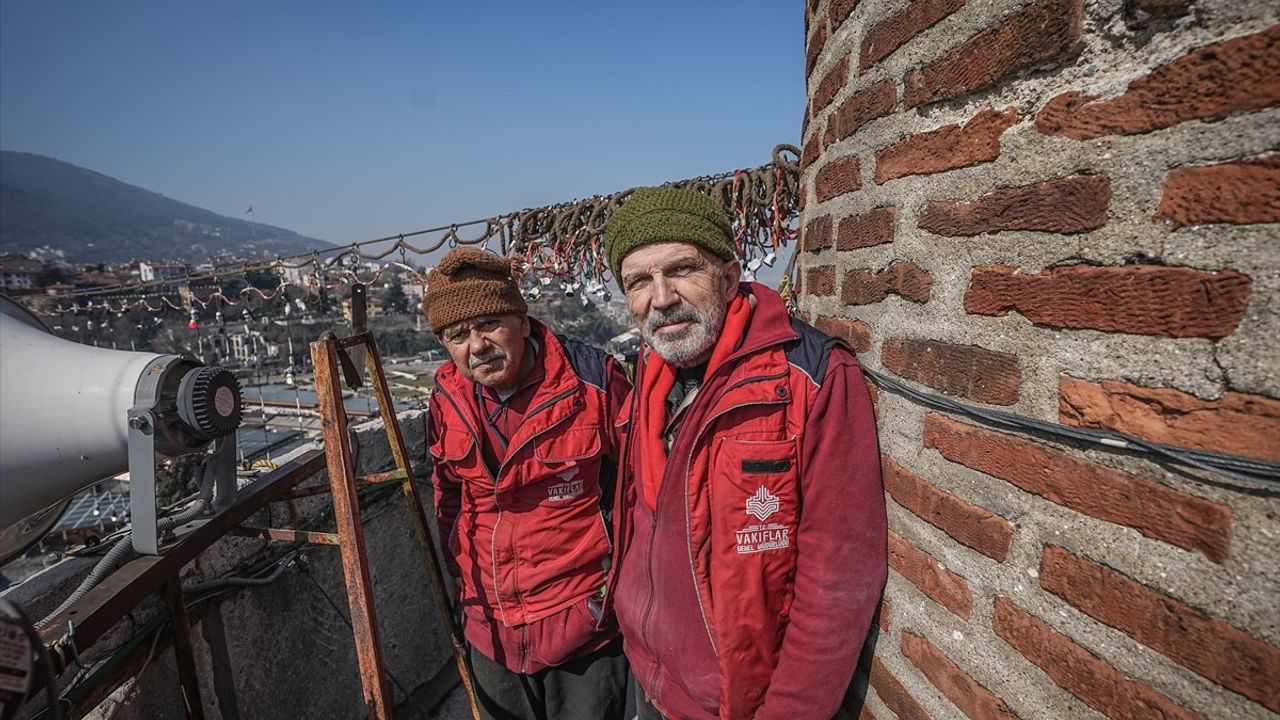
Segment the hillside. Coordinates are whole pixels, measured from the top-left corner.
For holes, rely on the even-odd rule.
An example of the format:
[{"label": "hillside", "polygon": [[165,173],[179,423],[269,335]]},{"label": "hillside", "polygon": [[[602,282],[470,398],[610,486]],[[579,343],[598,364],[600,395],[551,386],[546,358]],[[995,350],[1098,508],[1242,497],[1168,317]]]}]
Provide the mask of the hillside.
[{"label": "hillside", "polygon": [[142,259],[181,259],[194,260],[223,255],[247,257],[291,254],[331,246],[328,242],[300,235],[290,230],[223,216],[49,157],[27,153],[0,151],[0,247],[5,252],[27,253],[42,248],[62,252],[62,258],[72,262],[112,262]]}]

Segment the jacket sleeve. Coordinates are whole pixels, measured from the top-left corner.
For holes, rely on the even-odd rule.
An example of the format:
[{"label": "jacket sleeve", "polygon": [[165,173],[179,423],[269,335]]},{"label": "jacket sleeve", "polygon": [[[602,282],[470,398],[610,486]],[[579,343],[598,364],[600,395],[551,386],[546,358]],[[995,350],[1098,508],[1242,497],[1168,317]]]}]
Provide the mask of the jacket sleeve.
[{"label": "jacket sleeve", "polygon": [[[461,484],[449,474],[438,458],[433,456],[432,481],[435,513],[441,551],[447,570],[455,579],[460,577],[461,570],[452,551],[450,542],[461,506]],[[427,439],[428,449],[434,449],[439,441],[443,418],[438,398],[433,395],[429,403],[429,418]]]},{"label": "jacket sleeve", "polygon": [[796,544],[798,551],[793,600],[778,662],[762,704],[756,715],[757,720],[830,717],[835,714],[849,685],[887,578],[886,515],[874,414],[868,389],[857,362],[849,350],[839,346],[832,349],[825,378],[810,409],[801,446],[801,472],[802,514],[798,526]]}]

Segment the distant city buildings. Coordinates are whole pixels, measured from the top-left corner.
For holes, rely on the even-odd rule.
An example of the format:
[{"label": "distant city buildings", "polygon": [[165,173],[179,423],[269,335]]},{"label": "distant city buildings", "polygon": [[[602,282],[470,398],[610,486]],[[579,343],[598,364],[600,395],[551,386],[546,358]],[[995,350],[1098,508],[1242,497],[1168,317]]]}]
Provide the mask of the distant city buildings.
[{"label": "distant city buildings", "polygon": [[[384,302],[381,298],[375,297],[368,297],[366,303],[366,317],[375,317],[383,314],[384,308]],[[346,298],[341,301],[341,312],[343,317],[347,323],[352,323],[352,303],[350,298]]]},{"label": "distant city buildings", "polygon": [[0,256],[0,285],[5,291],[19,293],[33,291],[37,286],[37,278],[44,266],[41,262],[16,254],[5,254]]},{"label": "distant city buildings", "polygon": [[243,366],[252,366],[264,360],[280,357],[280,344],[266,340],[262,332],[246,329],[245,333],[237,333],[227,335],[231,357],[237,361]]},{"label": "distant city buildings", "polygon": [[140,281],[151,282],[183,279],[188,275],[188,269],[185,263],[170,261],[143,261],[138,264]]}]

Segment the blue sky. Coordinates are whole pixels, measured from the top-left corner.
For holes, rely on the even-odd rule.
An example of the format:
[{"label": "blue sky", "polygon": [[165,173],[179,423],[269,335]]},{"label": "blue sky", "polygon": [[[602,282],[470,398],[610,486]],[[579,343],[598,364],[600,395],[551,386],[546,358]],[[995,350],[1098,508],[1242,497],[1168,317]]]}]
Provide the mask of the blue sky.
[{"label": "blue sky", "polygon": [[764,164],[775,143],[798,143],[804,105],[803,1],[766,0],[622,3],[616,2],[180,2],[0,0],[0,148],[48,155],[235,218],[252,204],[255,219],[341,244],[648,184]]}]

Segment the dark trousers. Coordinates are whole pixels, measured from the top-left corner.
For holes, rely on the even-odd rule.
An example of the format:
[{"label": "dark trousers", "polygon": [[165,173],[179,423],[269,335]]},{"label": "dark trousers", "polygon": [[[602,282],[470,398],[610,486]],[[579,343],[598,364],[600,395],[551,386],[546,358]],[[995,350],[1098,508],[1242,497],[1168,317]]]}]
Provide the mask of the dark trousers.
[{"label": "dark trousers", "polygon": [[653,706],[645,695],[638,682],[634,684],[636,703],[636,716],[637,720],[667,720],[665,716]]},{"label": "dark trousers", "polygon": [[528,675],[511,671],[468,646],[468,654],[475,682],[477,698],[483,717],[487,720],[623,720],[628,678],[628,665],[622,650],[622,639],[617,638],[602,650]]}]

